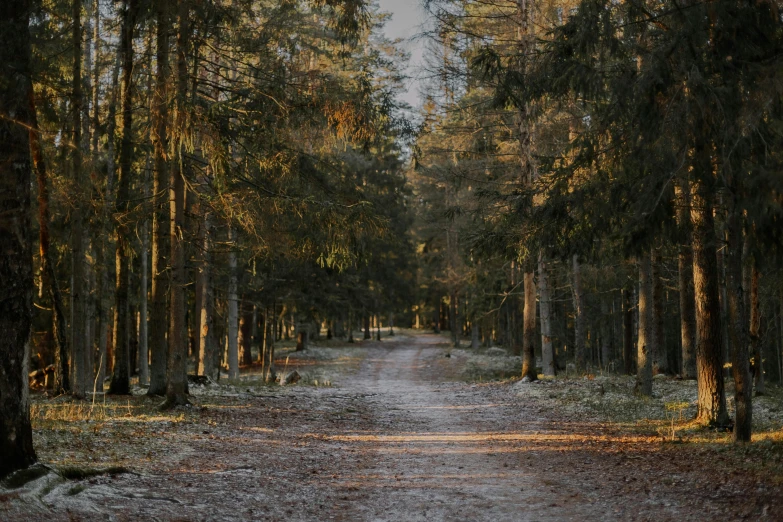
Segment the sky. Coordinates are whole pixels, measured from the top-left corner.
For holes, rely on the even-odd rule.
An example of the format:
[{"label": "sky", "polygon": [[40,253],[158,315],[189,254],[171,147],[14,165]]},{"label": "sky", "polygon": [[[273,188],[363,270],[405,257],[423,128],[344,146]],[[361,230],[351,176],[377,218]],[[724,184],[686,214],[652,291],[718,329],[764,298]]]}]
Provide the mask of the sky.
[{"label": "sky", "polygon": [[412,55],[406,72],[409,77],[406,83],[407,92],[401,93],[399,98],[408,103],[415,109],[421,105],[420,90],[421,83],[419,79],[422,75],[420,68],[423,63],[424,40],[413,38],[422,31],[422,24],[425,20],[425,12],[421,4],[423,0],[378,0],[381,10],[392,14],[391,20],[387,22],[384,31],[387,37],[392,40],[399,38],[403,38],[402,47]]}]

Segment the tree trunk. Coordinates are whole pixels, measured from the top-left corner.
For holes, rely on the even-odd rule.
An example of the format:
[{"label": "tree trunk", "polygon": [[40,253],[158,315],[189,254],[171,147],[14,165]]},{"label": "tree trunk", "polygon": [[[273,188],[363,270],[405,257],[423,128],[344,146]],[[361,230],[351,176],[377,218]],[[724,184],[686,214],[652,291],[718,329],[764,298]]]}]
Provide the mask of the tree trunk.
[{"label": "tree trunk", "polygon": [[268,383],[275,382],[277,376],[274,363],[275,345],[275,340],[276,334],[271,327],[267,331],[267,336],[265,342],[265,347],[264,354],[265,358],[264,363],[264,380]]},{"label": "tree trunk", "polygon": [[366,340],[371,339],[372,337],[370,330],[370,320],[369,315],[365,315],[364,318],[364,334],[363,339]]},{"label": "tree trunk", "polygon": [[153,205],[152,276],[150,322],[150,344],[151,358],[149,395],[163,395],[166,391],[167,357],[167,319],[166,306],[168,289],[167,264],[168,237],[169,229],[168,214],[165,210],[163,194],[167,192],[169,180],[168,147],[169,149],[168,122],[169,38],[170,28],[169,0],[160,0],[155,3],[157,24],[156,31],[156,53],[157,67],[156,74],[157,82],[154,90],[153,137],[155,164],[153,187]]},{"label": "tree trunk", "polygon": [[70,225],[71,235],[72,268],[71,291],[71,368],[73,377],[72,392],[77,397],[84,397],[87,389],[85,364],[87,347],[85,335],[86,307],[86,274],[84,241],[82,232],[84,228],[84,198],[81,193],[86,187],[83,173],[81,136],[82,126],[81,120],[82,112],[82,83],[81,0],[72,0],[72,47],[73,54],[71,103],[73,135],[71,146],[73,179],[77,194]]},{"label": "tree trunk", "polygon": [[693,265],[692,237],[690,211],[690,193],[686,183],[682,182],[678,187],[679,191],[677,215],[678,226],[681,232],[681,243],[679,247],[678,262],[679,285],[680,321],[682,356],[682,376],[686,379],[696,379],[696,364],[695,327],[696,329]]},{"label": "tree trunk", "polygon": [[747,442],[751,441],[752,423],[752,390],[753,386],[749,366],[748,337],[743,282],[743,239],[738,206],[735,200],[738,197],[735,190],[730,199],[726,226],[728,239],[726,260],[727,276],[727,292],[729,319],[730,350],[735,389],[735,424],[733,432],[734,441]]},{"label": "tree trunk", "polygon": [[661,279],[661,265],[660,252],[659,248],[653,248],[652,254],[652,342],[653,374],[668,374],[668,358],[664,338],[664,307],[665,309],[663,283]]},{"label": "tree trunk", "polygon": [[639,261],[639,295],[638,308],[639,314],[637,348],[637,376],[635,390],[641,396],[652,396],[652,356],[654,352],[652,344],[654,342],[653,335],[653,308],[652,298],[653,291],[651,253],[644,253]]},{"label": "tree trunk", "polygon": [[536,310],[536,287],[534,279],[534,273],[531,265],[531,269],[525,271],[523,276],[524,298],[523,318],[522,361],[522,372],[521,377],[523,381],[527,382],[537,380],[537,374],[535,364]]},{"label": "tree trunk", "polygon": [[148,270],[149,224],[146,220],[142,223],[140,237],[140,275],[139,298],[139,355],[138,359],[139,367],[139,384],[143,386],[148,385],[149,381],[149,365],[148,332],[147,293],[148,285]]},{"label": "tree trunk", "polygon": [[214,298],[212,294],[210,279],[211,275],[211,216],[209,212],[205,212],[203,225],[200,229],[199,242],[201,246],[200,257],[200,264],[196,283],[200,289],[198,293],[199,297],[198,307],[199,321],[199,341],[198,374],[216,378],[216,369],[215,361],[216,343],[213,330],[214,318]]},{"label": "tree trunk", "polygon": [[239,326],[239,338],[238,342],[242,353],[242,364],[248,366],[252,365],[252,337],[251,332],[253,320],[253,304],[246,300],[244,295],[241,302],[241,312]]},{"label": "tree trunk", "polygon": [[0,264],[0,290],[3,296],[0,300],[0,368],[0,480],[13,471],[27,467],[37,460],[33,447],[28,386],[32,316],[33,288],[31,201],[30,188],[32,180],[28,126],[33,124],[29,103],[31,96],[30,69],[29,0],[11,0],[4,3],[3,14],[0,18],[0,93],[0,114],[14,116],[0,118],[0,250],[3,254]]},{"label": "tree trunk", "polygon": [[718,284],[719,278],[716,253],[717,236],[715,232],[712,201],[707,190],[700,184],[694,183],[691,194],[692,198],[691,217],[693,228],[693,265],[697,339],[696,359],[698,390],[698,421],[709,425],[726,426],[729,420],[726,408],[723,375],[723,349],[720,300]]},{"label": "tree trunk", "polygon": [[602,294],[600,299],[601,313],[601,318],[599,327],[601,339],[601,366],[604,371],[608,371],[611,360],[611,346],[612,314],[610,308],[609,298],[610,296],[606,294]]},{"label": "tree trunk", "polygon": [[765,385],[762,346],[760,331],[761,316],[760,312],[759,295],[759,272],[755,260],[751,260],[752,264],[750,270],[750,282],[749,286],[750,296],[749,300],[750,312],[749,334],[751,347],[751,352],[753,356],[755,369],[754,377],[755,393],[757,396],[766,394]]},{"label": "tree trunk", "polygon": [[133,44],[133,36],[137,11],[136,0],[125,0],[123,8],[120,49],[123,72],[122,77],[122,110],[123,132],[120,151],[120,170],[117,195],[115,231],[117,240],[115,257],[116,261],[115,305],[114,322],[114,359],[112,377],[109,389],[110,394],[130,394],[130,385],[129,348],[127,342],[129,329],[128,318],[130,235],[128,224],[130,178],[132,163],[132,134]]},{"label": "tree trunk", "polygon": [[[449,298],[449,328],[451,337],[452,345],[458,348],[460,345],[460,334],[458,330],[457,311],[457,295],[456,290],[452,288]],[[378,337],[380,341],[380,334]]]},{"label": "tree trunk", "polygon": [[229,253],[229,281],[228,304],[228,357],[229,379],[237,379],[239,375],[238,344],[238,314],[237,291],[237,271],[236,234],[232,225],[229,228],[229,241],[231,249]]},{"label": "tree trunk", "polygon": [[545,377],[554,377],[556,373],[554,354],[554,349],[552,339],[552,326],[551,293],[549,283],[549,277],[547,263],[543,253],[539,253],[538,265],[539,281],[538,287],[541,330],[542,354],[542,372]]},{"label": "tree trunk", "polygon": [[574,344],[575,362],[578,369],[585,369],[587,364],[587,358],[585,342],[586,325],[585,320],[584,302],[581,279],[581,266],[577,255],[573,255],[572,285],[572,290],[574,306],[574,326],[575,340]]},{"label": "tree trunk", "polygon": [[49,223],[51,219],[49,209],[48,175],[40,141],[33,87],[29,86],[29,106],[31,122],[29,133],[29,139],[31,154],[37,177],[38,191],[39,237],[39,245],[42,279],[45,283],[53,307],[52,324],[55,346],[54,355],[55,365],[55,377],[53,391],[58,394],[70,391],[67,331],[67,326],[63,310],[62,299],[57,281],[50,250]]}]

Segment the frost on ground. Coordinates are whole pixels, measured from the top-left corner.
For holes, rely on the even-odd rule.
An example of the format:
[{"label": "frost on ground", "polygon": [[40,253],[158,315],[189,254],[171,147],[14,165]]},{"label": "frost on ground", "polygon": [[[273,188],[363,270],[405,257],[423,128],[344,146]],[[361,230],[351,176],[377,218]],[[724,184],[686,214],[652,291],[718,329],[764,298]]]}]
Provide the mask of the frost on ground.
[{"label": "frost on ground", "polygon": [[303,352],[281,349],[276,363],[279,372],[296,370],[304,377],[294,386],[265,385],[258,367],[243,368],[241,379],[191,388],[191,406],[163,413],[156,409],[162,399],[147,397],[141,387],[128,397],[108,397],[91,402],[33,396],[34,441],[44,472],[25,481],[0,486],[0,520],[422,520],[742,520],[777,520],[783,509],[783,443],[781,439],[780,390],[770,385],[770,396],[756,399],[757,443],[740,446],[729,444],[729,434],[701,431],[690,425],[695,384],[657,377],[652,400],[634,398],[631,377],[563,378],[524,385],[509,377],[517,374],[519,361],[503,353],[452,349],[443,337],[410,333],[344,347],[324,341]]}]

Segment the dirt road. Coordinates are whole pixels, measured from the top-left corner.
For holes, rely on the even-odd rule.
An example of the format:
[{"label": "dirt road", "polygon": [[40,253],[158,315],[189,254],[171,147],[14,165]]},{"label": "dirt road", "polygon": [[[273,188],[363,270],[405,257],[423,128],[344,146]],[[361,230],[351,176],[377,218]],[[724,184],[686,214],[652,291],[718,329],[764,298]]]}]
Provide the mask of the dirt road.
[{"label": "dirt road", "polygon": [[259,394],[251,392],[223,400],[195,397],[196,405],[178,421],[149,421],[135,429],[103,434],[73,458],[89,459],[103,439],[128,456],[136,473],[95,477],[75,482],[39,484],[19,498],[0,498],[0,520],[397,520],[401,521],[432,520],[627,520],[782,519],[780,485],[757,483],[752,473],[735,476],[714,466],[712,454],[683,456],[683,452],[654,441],[625,434],[587,419],[563,419],[526,396],[525,387],[545,384],[469,384],[452,381],[459,363],[449,357],[440,337],[419,334],[371,344],[359,370],[332,388],[292,387]]}]

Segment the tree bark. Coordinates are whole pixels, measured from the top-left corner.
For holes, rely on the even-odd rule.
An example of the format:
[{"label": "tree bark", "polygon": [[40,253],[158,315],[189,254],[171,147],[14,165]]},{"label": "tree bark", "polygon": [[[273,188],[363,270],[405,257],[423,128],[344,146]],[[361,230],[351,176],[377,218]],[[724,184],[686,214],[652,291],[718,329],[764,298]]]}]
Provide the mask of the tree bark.
[{"label": "tree bark", "polygon": [[733,432],[734,441],[747,442],[751,441],[752,423],[752,390],[753,386],[749,366],[748,337],[743,280],[743,239],[738,206],[736,202],[737,195],[735,191],[729,196],[730,200],[726,225],[728,242],[726,263],[727,275],[727,299],[728,299],[730,350],[735,389],[735,424]]},{"label": "tree bark", "polygon": [[703,423],[716,426],[726,426],[729,420],[726,408],[723,376],[723,348],[721,318],[721,309],[718,284],[719,278],[716,253],[717,238],[715,231],[712,200],[707,189],[700,183],[694,183],[691,192],[692,199],[691,218],[693,229],[693,265],[697,339],[696,359],[698,390],[698,408],[697,419]]},{"label": "tree bark", "polygon": [[248,366],[252,365],[252,337],[251,333],[253,318],[253,304],[246,300],[244,296],[243,296],[241,304],[241,311],[239,327],[239,340],[238,342],[242,352],[242,364]]},{"label": "tree bark", "polygon": [[71,102],[73,135],[71,146],[73,179],[76,190],[73,213],[70,225],[71,237],[72,270],[71,291],[71,368],[73,377],[72,392],[77,397],[84,397],[87,389],[86,377],[87,373],[86,362],[87,343],[85,334],[86,308],[86,275],[84,239],[82,233],[84,226],[84,198],[82,194],[85,183],[83,172],[81,135],[82,129],[81,117],[83,108],[82,83],[81,0],[72,0],[72,39],[73,54]]},{"label": "tree bark", "polygon": [[661,257],[659,248],[653,248],[652,254],[652,342],[653,374],[665,374],[669,373],[668,364],[668,356],[664,340],[664,294],[663,283],[661,279]]},{"label": "tree bark", "polygon": [[156,76],[157,80],[154,93],[153,128],[153,141],[155,161],[155,168],[153,184],[153,206],[152,277],[150,317],[150,346],[151,358],[149,395],[163,395],[166,391],[167,357],[167,300],[168,284],[167,261],[169,218],[164,206],[164,195],[168,190],[169,176],[168,151],[169,146],[168,125],[169,38],[170,26],[169,0],[160,0],[155,3],[156,29],[156,55],[157,65]]},{"label": "tree bark", "polygon": [[551,292],[549,282],[549,276],[547,263],[543,253],[540,253],[538,269],[539,277],[539,286],[538,284],[542,348],[542,372],[545,377],[555,377],[556,371],[554,353],[554,347],[552,339],[552,319]]},{"label": "tree bark", "polygon": [[128,220],[132,158],[132,138],[133,50],[133,36],[137,11],[136,0],[125,0],[123,8],[120,49],[123,72],[122,77],[122,122],[123,132],[120,151],[120,170],[118,185],[115,224],[115,232],[117,240],[115,257],[116,261],[115,305],[114,316],[114,359],[112,377],[109,389],[110,394],[130,394],[130,367],[128,339],[129,326],[128,319],[130,235]]},{"label": "tree bark", "polygon": [[229,281],[228,304],[228,357],[229,379],[237,379],[239,375],[238,342],[238,313],[237,290],[237,272],[236,233],[231,225],[229,228],[229,241],[231,249],[229,253]]},{"label": "tree bark", "polygon": [[602,294],[600,299],[601,313],[601,318],[599,327],[601,339],[601,367],[606,371],[608,371],[611,360],[611,346],[612,314],[610,308],[609,295],[605,294]]},{"label": "tree bark", "polygon": [[755,393],[757,396],[766,394],[765,385],[762,344],[761,340],[760,327],[761,319],[759,297],[759,270],[754,258],[751,262],[750,275],[750,283],[749,288],[750,296],[749,300],[750,314],[749,332],[751,351],[753,356],[755,369],[754,376]]},{"label": "tree bark", "polygon": [[198,305],[199,323],[199,341],[198,374],[216,378],[216,368],[215,361],[216,343],[213,330],[214,316],[214,298],[212,294],[210,279],[211,275],[211,214],[205,211],[203,225],[200,229],[199,242],[201,246],[200,263],[197,279],[199,301]]},{"label": "tree bark", "polygon": [[0,85],[0,114],[12,116],[0,118],[0,249],[3,253],[0,268],[0,366],[0,480],[12,472],[30,465],[37,460],[33,447],[28,386],[32,318],[33,282],[31,204],[30,188],[32,179],[30,157],[29,126],[33,123],[29,102],[31,96],[30,69],[29,0],[10,0],[5,3],[0,21]]},{"label": "tree bark", "polygon": [[653,323],[652,298],[653,291],[651,253],[644,253],[639,261],[639,292],[638,311],[639,315],[637,347],[637,376],[635,390],[640,396],[652,396],[652,364]]},{"label": "tree bark", "polygon": [[678,198],[677,219],[681,234],[681,243],[679,247],[678,260],[680,320],[682,355],[682,376],[686,379],[696,379],[696,353],[695,338],[696,320],[693,269],[693,258],[690,210],[690,192],[686,182],[681,182],[678,187]]},{"label": "tree bark", "polygon": [[524,297],[523,320],[522,359],[522,373],[521,378],[526,381],[533,381],[537,380],[537,373],[535,365],[535,347],[536,325],[536,287],[531,263],[530,269],[526,269],[523,276]]}]

